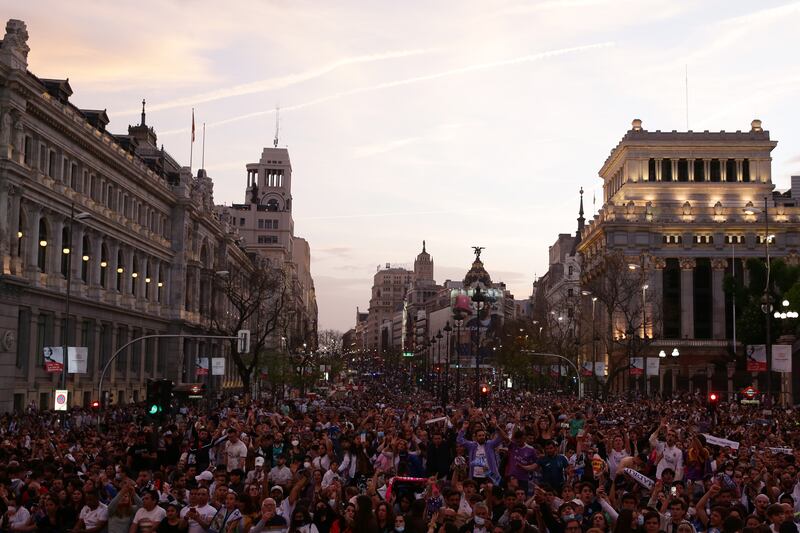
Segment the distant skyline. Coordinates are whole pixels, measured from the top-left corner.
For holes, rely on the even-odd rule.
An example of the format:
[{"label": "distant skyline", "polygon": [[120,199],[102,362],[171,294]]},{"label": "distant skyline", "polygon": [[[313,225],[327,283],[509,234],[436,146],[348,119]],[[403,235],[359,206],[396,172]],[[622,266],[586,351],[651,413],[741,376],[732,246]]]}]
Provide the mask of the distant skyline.
[{"label": "distant skyline", "polygon": [[758,117],[779,146],[773,151],[773,179],[778,189],[788,189],[791,174],[800,175],[800,104],[796,98],[800,75],[795,33],[800,25],[800,2],[706,0],[596,0],[385,2],[240,1],[223,5],[215,2],[143,1],[132,4],[76,0],[72,2],[0,0],[5,17],[25,20],[30,36],[29,70],[42,78],[69,78],[76,107],[109,110],[109,132],[120,133],[139,120],[142,97],[148,101],[147,123],[154,127],[160,142],[181,164],[188,165],[192,106],[197,122],[194,169],[200,164],[202,122],[207,123],[205,166],[214,181],[215,202],[228,204],[245,200],[245,164],[257,161],[264,146],[271,146],[275,130],[275,108],[280,106],[280,146],[288,146],[292,161],[295,229],[310,241],[321,328],[347,329],[354,324],[356,305],[367,310],[375,267],[389,262],[412,265],[424,238],[436,264],[435,280],[462,279],[473,259],[472,245],[486,246],[482,258],[494,281],[504,281],[518,299],[529,295],[534,277],[547,271],[548,249],[559,233],[575,232],[580,187],[584,188],[587,221],[602,204],[602,182],[596,173],[636,117],[647,130],[687,130],[686,73],[688,69],[688,125],[693,131],[748,130],[751,120]]}]

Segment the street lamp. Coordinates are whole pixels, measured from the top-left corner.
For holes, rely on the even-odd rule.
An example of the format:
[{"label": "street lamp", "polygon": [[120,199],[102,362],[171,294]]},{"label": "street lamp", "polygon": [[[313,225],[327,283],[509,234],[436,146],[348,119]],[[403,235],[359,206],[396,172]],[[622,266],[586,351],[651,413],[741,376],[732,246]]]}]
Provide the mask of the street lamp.
[{"label": "street lamp", "polygon": [[[61,389],[66,389],[68,358],[68,351],[69,333],[70,329],[69,322],[71,295],[72,263],[72,257],[70,256],[75,220],[85,220],[92,216],[87,212],[75,213],[75,205],[73,201],[70,208],[70,222],[68,236],[68,241],[62,251],[67,257],[66,287],[65,310],[65,329],[63,337],[62,367],[61,380]],[[45,246],[47,241],[43,241]]]},{"label": "street lamp", "polygon": [[472,297],[472,301],[475,302],[476,310],[476,315],[475,320],[477,333],[476,338],[475,369],[475,404],[476,406],[480,405],[480,338],[481,318],[480,314],[481,310],[481,303],[485,306],[486,298],[478,285]]},{"label": "street lamp", "polygon": [[436,357],[437,361],[437,381],[439,388],[440,398],[443,393],[442,390],[442,383],[441,360],[441,340],[443,337],[441,328],[437,333],[435,337],[436,341],[436,349],[437,353]]},{"label": "street lamp", "polygon": [[768,205],[768,197],[764,195],[764,206],[762,210],[754,206],[751,200],[748,202],[743,210],[746,215],[754,215],[760,213],[764,213],[764,225],[765,229],[763,239],[764,243],[766,266],[766,282],[762,298],[762,303],[761,307],[762,311],[765,315],[765,344],[767,371],[766,379],[767,383],[767,396],[771,403],[772,399],[771,393],[772,385],[771,373],[772,369],[771,321],[770,317],[772,310],[772,298],[769,292],[770,288],[770,275],[771,271],[770,264],[769,246],[770,242],[774,236],[769,234]]},{"label": "street lamp", "polygon": [[451,333],[453,329],[448,321],[443,330],[447,333],[447,337],[446,346],[447,344],[446,355],[445,382],[442,397],[442,404],[446,411],[449,400],[449,379],[450,355],[452,350],[451,343]]}]

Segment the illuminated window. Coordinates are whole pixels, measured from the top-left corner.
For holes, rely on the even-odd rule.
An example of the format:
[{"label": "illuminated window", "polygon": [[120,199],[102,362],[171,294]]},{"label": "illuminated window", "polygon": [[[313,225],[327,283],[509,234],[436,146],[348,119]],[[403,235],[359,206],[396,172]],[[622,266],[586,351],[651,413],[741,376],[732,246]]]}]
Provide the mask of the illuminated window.
[{"label": "illuminated window", "polygon": [[682,236],[680,235],[664,235],[663,238],[663,243],[666,244],[681,244],[682,242]]},{"label": "illuminated window", "polygon": [[726,235],[725,238],[725,243],[728,244],[742,244],[745,242],[744,235]]},{"label": "illuminated window", "polygon": [[695,235],[694,238],[694,242],[697,244],[713,244],[713,236],[711,235]]}]

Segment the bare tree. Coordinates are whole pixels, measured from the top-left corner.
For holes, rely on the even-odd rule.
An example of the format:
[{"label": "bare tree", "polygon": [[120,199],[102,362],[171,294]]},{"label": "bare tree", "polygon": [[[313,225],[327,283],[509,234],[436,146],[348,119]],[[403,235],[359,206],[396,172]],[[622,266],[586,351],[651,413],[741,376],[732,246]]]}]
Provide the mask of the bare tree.
[{"label": "bare tree", "polygon": [[646,291],[642,289],[648,283],[647,270],[649,266],[646,257],[627,257],[619,251],[605,255],[599,260],[599,264],[593,264],[590,272],[584,274],[584,286],[596,297],[597,313],[596,317],[608,358],[608,373],[605,389],[606,394],[612,387],[620,388],[624,374],[630,367],[632,357],[644,357],[647,348],[653,343],[653,332],[659,331],[662,318],[660,300],[660,295],[649,297],[645,303]]},{"label": "bare tree", "polygon": [[284,329],[288,316],[287,309],[291,304],[290,286],[284,269],[274,267],[267,261],[258,261],[255,270],[245,270],[231,271],[224,277],[218,277],[210,320],[210,330],[218,335],[235,336],[240,329],[249,329],[251,333],[250,354],[238,354],[236,339],[230,340],[230,350],[233,362],[242,381],[245,392],[250,392],[254,372],[259,370],[265,356],[275,343],[275,336]]},{"label": "bare tree", "polygon": [[332,329],[325,329],[318,332],[318,350],[329,355],[339,354],[342,350],[342,337],[343,335],[341,331]]}]

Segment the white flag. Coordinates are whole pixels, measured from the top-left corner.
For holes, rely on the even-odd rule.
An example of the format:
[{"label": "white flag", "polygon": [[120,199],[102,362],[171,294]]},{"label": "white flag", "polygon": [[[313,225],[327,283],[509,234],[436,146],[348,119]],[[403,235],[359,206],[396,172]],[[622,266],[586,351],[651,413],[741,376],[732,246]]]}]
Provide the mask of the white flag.
[{"label": "white flag", "polygon": [[776,372],[785,373],[792,373],[792,345],[772,345],[772,370]]},{"label": "white flag", "polygon": [[647,376],[658,376],[660,368],[660,358],[646,358],[646,372]]}]

